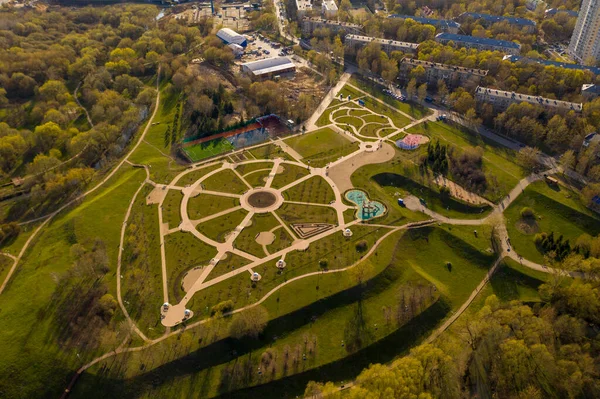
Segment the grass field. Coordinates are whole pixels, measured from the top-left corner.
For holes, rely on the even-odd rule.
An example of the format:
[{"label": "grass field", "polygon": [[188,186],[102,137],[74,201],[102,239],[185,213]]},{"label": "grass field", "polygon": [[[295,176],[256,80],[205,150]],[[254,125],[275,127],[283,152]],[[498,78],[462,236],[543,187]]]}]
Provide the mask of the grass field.
[{"label": "grass field", "polygon": [[[106,184],[103,189],[89,196],[76,207],[65,210],[40,232],[26,252],[6,289],[0,297],[0,325],[4,326],[0,332],[0,372],[11,377],[0,383],[0,389],[3,397],[12,398],[53,395],[64,390],[64,383],[81,364],[117,347],[120,341],[114,332],[116,324],[122,320],[122,315],[118,309],[111,325],[93,332],[105,338],[82,350],[78,347],[79,343],[65,338],[69,327],[57,318],[57,305],[66,299],[57,289],[57,279],[71,269],[74,261],[70,248],[78,243],[89,247],[98,236],[104,240],[111,270],[103,278],[112,295],[116,296],[115,266],[122,222],[130,200],[145,178],[144,170],[124,166],[122,170],[116,173]],[[78,298],[70,297],[71,303],[77,303]]]},{"label": "grass field", "polygon": [[250,188],[245,184],[240,179],[232,170],[226,169],[215,174],[209,177],[202,182],[202,185],[205,190],[235,194],[242,194]]},{"label": "grass field", "polygon": [[[460,228],[456,226],[448,226],[447,228],[427,227],[408,231],[404,236],[400,245],[402,249],[398,255],[399,259],[409,265],[428,280],[434,283],[437,288],[448,300],[454,309],[458,308],[469,296],[473,290],[484,277],[496,256],[488,251],[490,244],[490,236],[482,231],[478,231],[478,236],[476,240],[470,226]],[[471,235],[468,242],[463,238]]]},{"label": "grass field", "polygon": [[291,160],[288,154],[275,144],[266,144],[268,145],[261,146],[248,151],[255,159],[270,159],[281,158],[285,160]]},{"label": "grass field", "polygon": [[234,246],[239,249],[261,258],[267,255],[260,244],[256,240],[257,235],[262,232],[268,232],[276,227],[281,225],[277,219],[270,213],[263,214],[255,214],[252,219],[252,224],[248,227],[244,228],[234,242]]},{"label": "grass field", "polygon": [[283,195],[286,200],[301,202],[323,204],[328,204],[335,200],[335,196],[333,190],[327,181],[322,176],[314,176],[294,186],[283,192]]},{"label": "grass field", "polygon": [[167,194],[164,199],[162,207],[163,217],[163,222],[168,224],[169,228],[174,228],[180,225],[182,221],[181,216],[181,210],[180,208],[183,197],[183,193],[179,190],[168,190]]},{"label": "grass field", "polygon": [[185,272],[197,266],[205,266],[217,253],[216,249],[199,240],[190,233],[186,232],[176,232],[165,236],[165,247],[168,288],[170,293],[176,300],[171,299],[172,302],[179,302],[182,298],[184,294],[181,284],[182,278]]},{"label": "grass field", "polygon": [[239,209],[229,213],[228,213],[220,217],[212,219],[197,225],[196,227],[199,232],[211,239],[218,242],[226,242],[226,236],[236,228],[244,219],[248,212],[243,209]]},{"label": "grass field", "polygon": [[465,128],[459,125],[440,122],[425,122],[407,130],[407,133],[428,135],[433,141],[437,139],[443,144],[448,144],[460,148],[465,148],[478,146],[483,149],[483,170],[488,181],[488,189],[482,195],[493,202],[497,202],[509,193],[511,189],[515,187],[519,180],[525,177],[525,173],[521,167],[515,163],[516,152],[501,146],[494,142],[472,133]]},{"label": "grass field", "polygon": [[267,169],[254,171],[247,174],[243,177],[252,187],[264,187],[270,174],[273,169],[269,168]]},{"label": "grass field", "polygon": [[215,156],[223,154],[234,149],[233,145],[227,140],[223,138],[219,138],[213,140],[187,147],[183,147],[183,150],[192,162],[196,162]]},{"label": "grass field", "polygon": [[548,281],[549,277],[548,273],[542,273],[520,265],[519,263],[509,258],[505,258],[499,268],[492,277],[489,285],[493,294],[503,301],[519,300],[525,302],[541,302],[538,290],[539,286]]},{"label": "grass field", "polygon": [[220,163],[216,163],[216,164],[200,168],[201,169],[194,170],[186,174],[177,180],[175,184],[184,187],[192,184],[209,173],[221,167],[223,165]]},{"label": "grass field", "polygon": [[309,174],[309,172],[306,167],[299,166],[290,164],[280,164],[284,169],[282,173],[277,174],[274,178],[272,182],[271,187],[278,189],[282,188],[295,181]]},{"label": "grass field", "polygon": [[329,115],[337,109],[342,105],[342,102],[336,99],[334,99],[318,118],[315,124],[318,127],[322,127],[331,124],[330,120],[329,119]]},{"label": "grass field", "polygon": [[241,164],[236,167],[236,170],[243,176],[247,174],[249,174],[255,171],[266,169],[270,170],[273,166],[273,162],[252,162],[254,163]]},{"label": "grass field", "polygon": [[285,203],[275,212],[280,216],[282,220],[290,225],[296,223],[324,223],[337,224],[337,216],[335,210],[330,207]]},{"label": "grass field", "polygon": [[198,220],[215,214],[234,207],[239,206],[240,202],[238,198],[225,197],[209,194],[205,194],[201,193],[195,197],[191,197],[188,202],[188,215],[191,220]]},{"label": "grass field", "polygon": [[205,281],[210,281],[210,280],[232,271],[236,269],[245,266],[251,262],[245,258],[232,253],[226,252],[226,258],[219,261],[213,268],[207,277]]},{"label": "grass field", "polygon": [[[535,234],[539,232],[554,233],[556,238],[562,234],[565,240],[569,239],[572,246],[580,235],[587,233],[593,236],[600,234],[600,216],[588,209],[580,202],[578,192],[569,189],[561,185],[560,188],[553,188],[542,181],[529,185],[525,190],[505,211],[507,230],[515,251],[526,259],[540,263],[545,263],[543,254],[537,249],[533,239]],[[521,219],[520,212],[523,207],[531,207],[537,215],[534,222],[526,222]]]},{"label": "grass field", "polygon": [[353,143],[345,137],[329,128],[323,128],[313,132],[287,139],[286,143],[304,157],[303,161],[314,167],[322,167],[329,163],[358,149],[358,143]]},{"label": "grass field", "polygon": [[13,264],[13,262],[12,258],[0,253],[0,282],[3,282],[8,274],[9,271]]},{"label": "grass field", "polygon": [[132,210],[127,226],[121,271],[122,297],[129,314],[143,333],[152,338],[156,338],[164,332],[165,328],[160,323],[156,299],[163,297],[161,260],[160,253],[160,241],[157,205],[146,205],[146,197],[154,187],[146,185],[139,195]]}]

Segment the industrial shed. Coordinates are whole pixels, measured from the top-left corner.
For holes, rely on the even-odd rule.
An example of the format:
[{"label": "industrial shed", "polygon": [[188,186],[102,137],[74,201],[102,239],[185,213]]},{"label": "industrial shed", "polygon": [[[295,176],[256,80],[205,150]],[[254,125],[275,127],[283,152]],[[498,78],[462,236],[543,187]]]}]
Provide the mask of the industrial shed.
[{"label": "industrial shed", "polygon": [[296,67],[290,59],[286,57],[275,57],[246,63],[241,65],[241,71],[249,75],[253,78],[259,79],[263,79],[286,73],[294,72]]},{"label": "industrial shed", "polygon": [[216,36],[222,40],[226,44],[236,44],[244,48],[247,46],[247,39],[242,35],[228,28],[222,28],[217,32]]}]

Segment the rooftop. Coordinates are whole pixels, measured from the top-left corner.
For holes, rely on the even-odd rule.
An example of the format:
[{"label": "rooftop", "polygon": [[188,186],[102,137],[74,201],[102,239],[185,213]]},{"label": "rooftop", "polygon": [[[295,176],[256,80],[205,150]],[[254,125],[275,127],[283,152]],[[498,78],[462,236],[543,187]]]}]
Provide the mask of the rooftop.
[{"label": "rooftop", "polygon": [[305,17],[304,16],[303,21],[308,21],[316,23],[320,23],[330,25],[341,26],[345,26],[354,28],[358,29],[362,29],[363,27],[362,25],[344,22],[334,21],[316,17]]},{"label": "rooftop", "polygon": [[419,45],[418,43],[404,42],[387,39],[381,38],[377,38],[366,36],[349,34],[344,37],[348,40],[354,40],[364,42],[376,42],[381,44],[390,45],[409,48],[416,50]]},{"label": "rooftop", "polygon": [[441,26],[456,27],[456,28],[460,27],[460,24],[454,21],[450,20],[435,19],[431,18],[422,17],[405,15],[397,14],[393,14],[388,17],[390,18],[407,19],[411,19],[422,24],[428,24],[436,26]]},{"label": "rooftop", "polygon": [[331,11],[338,10],[338,8],[334,0],[323,0],[323,2],[322,3],[324,8]]},{"label": "rooftop", "polygon": [[546,98],[539,96],[535,96],[506,91],[499,90],[478,86],[476,90],[476,94],[484,94],[493,97],[506,98],[521,102],[527,102],[533,104],[538,104],[542,106],[548,106],[568,110],[582,111],[582,104]]},{"label": "rooftop", "polygon": [[514,42],[509,41],[475,37],[466,35],[454,34],[444,32],[436,35],[436,40],[450,40],[456,42],[470,43],[477,44],[509,48],[520,49],[520,45]]},{"label": "rooftop", "polygon": [[298,10],[311,10],[312,8],[312,1],[310,0],[296,0],[296,5]]},{"label": "rooftop", "polygon": [[468,68],[457,66],[439,63],[432,62],[418,59],[405,57],[401,62],[413,65],[421,65],[425,67],[434,67],[437,69],[467,73],[478,76],[486,76],[489,72],[486,70]]},{"label": "rooftop", "polygon": [[505,21],[511,24],[523,26],[536,26],[536,22],[528,19],[515,17],[511,17],[499,16],[487,14],[479,13],[465,12],[458,17],[461,18],[465,18],[471,17],[477,20],[482,19],[487,22],[494,23],[501,22]]},{"label": "rooftop", "polygon": [[548,66],[553,66],[561,68],[577,70],[588,70],[597,75],[600,75],[600,67],[594,67],[577,64],[560,62],[548,60],[533,58],[524,57],[516,55],[507,55],[502,59],[512,62],[526,62],[536,63]]},{"label": "rooftop", "polygon": [[600,95],[600,85],[590,84],[583,84],[582,87],[582,93],[591,93]]},{"label": "rooftop", "polygon": [[294,63],[290,59],[286,57],[273,57],[275,58],[270,58],[254,61],[249,62],[242,64],[242,67],[246,68],[251,71],[252,71],[254,75],[259,75],[273,72],[293,67],[295,67]]},{"label": "rooftop", "polygon": [[567,10],[563,10],[555,8],[550,8],[545,11],[545,15],[547,16],[551,16],[555,15],[559,13],[566,13],[571,16],[578,17],[579,13],[577,11]]}]

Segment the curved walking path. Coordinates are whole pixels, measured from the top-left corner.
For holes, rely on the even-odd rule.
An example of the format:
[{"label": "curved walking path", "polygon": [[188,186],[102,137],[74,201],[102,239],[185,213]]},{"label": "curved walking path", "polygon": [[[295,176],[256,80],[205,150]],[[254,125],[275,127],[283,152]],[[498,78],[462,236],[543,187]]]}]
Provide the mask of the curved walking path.
[{"label": "curved walking path", "polygon": [[[394,157],[394,148],[384,141],[425,120],[434,120],[435,114],[416,120],[403,112],[393,109],[411,120],[410,124],[398,129],[389,117],[385,116],[390,126],[385,125],[375,131],[377,137],[360,135],[352,125],[352,134],[344,133],[360,143],[359,149],[331,163],[325,168],[311,168],[301,162],[302,157],[281,138],[272,141],[296,161],[254,159],[233,164],[220,161],[200,162],[177,175],[171,183],[160,188],[178,190],[184,194],[180,209],[183,221],[179,227],[174,229],[162,228],[162,206],[166,196],[160,198],[159,209],[161,256],[164,300],[168,303],[168,288],[164,236],[175,231],[188,231],[204,242],[217,248],[218,254],[202,272],[181,303],[170,308],[169,313],[176,309],[182,312],[188,300],[197,292],[241,273],[253,272],[253,267],[285,257],[288,252],[306,248],[313,242],[333,234],[340,234],[346,228],[359,224],[360,220],[344,223],[343,211],[350,208],[344,204],[341,197],[347,188],[352,188],[350,175],[363,164],[385,162]],[[201,189],[201,182],[225,169],[231,169],[250,191],[255,188],[244,178],[252,172],[242,176],[235,166],[272,161],[273,165],[265,183],[265,188],[270,188],[279,166],[286,163],[308,168],[310,173],[278,190],[282,192],[317,175],[323,177],[333,189],[336,198],[332,204],[318,204],[289,201],[284,202],[331,207],[336,210],[338,224],[335,228],[304,240],[297,240],[289,247],[271,254],[263,247],[266,256],[261,259],[232,247],[235,239],[248,224],[254,214],[251,210],[224,243],[218,243],[199,233],[195,228],[197,224],[230,213],[231,209],[197,220],[190,220],[187,214],[187,203],[190,197],[200,192],[226,197],[239,198],[243,195]],[[491,214],[481,219],[455,219],[446,217],[423,207],[415,198],[407,197],[407,206],[433,217],[429,221],[413,223],[401,226],[372,225],[390,230],[377,240],[366,255],[352,265],[339,269],[313,272],[292,278],[275,287],[255,303],[233,311],[223,316],[232,315],[261,304],[278,290],[295,281],[321,274],[344,272],[356,266],[369,257],[387,237],[403,229],[414,228],[431,224],[437,221],[452,224],[479,225],[490,222],[493,217],[502,216],[503,211],[530,183],[542,179],[543,174],[529,176],[522,180],[499,205],[490,204],[495,208]],[[69,390],[80,374],[97,363],[121,353],[142,351],[184,330],[171,331],[169,327],[164,335],[156,339],[148,339],[130,317],[121,297],[120,277],[123,245],[127,222],[138,194],[146,183],[157,185],[149,180],[149,169],[144,165],[147,178],[140,186],[131,201],[121,231],[117,272],[117,293],[119,305],[124,313],[133,332],[137,333],[144,341],[144,345],[133,348],[126,348],[122,345],[115,350],[98,357],[80,368],[69,385]],[[457,311],[432,333],[427,342],[433,341],[444,331],[464,312],[491,277],[505,257],[510,257],[533,269],[549,273],[567,273],[522,259],[510,249],[505,225],[502,223],[498,231],[502,245],[500,256],[490,268],[487,274]],[[212,269],[226,252],[231,252],[251,260],[248,265],[210,280],[205,281]],[[312,117],[303,125],[313,131],[315,122],[334,96],[348,81],[350,74],[344,74],[338,83],[328,94]],[[95,190],[115,173],[129,157],[142,141],[157,112],[160,96],[159,91],[153,113],[141,137],[125,158],[100,184],[82,195],[87,195]],[[204,175],[192,184],[182,187],[176,184],[184,175],[216,164],[222,166]],[[280,224],[269,231],[273,232],[283,226],[293,238],[297,237],[276,212],[271,212]],[[77,200],[84,197],[80,196],[49,216],[34,234],[55,215]],[[207,323],[211,319],[203,319],[185,326],[191,328]],[[329,116],[333,128],[339,133],[341,129],[337,126],[332,112]],[[396,129],[387,135],[380,137],[383,129]],[[231,153],[237,153],[263,145],[263,143]],[[372,97],[386,107],[394,108],[382,100]],[[357,110],[343,106],[335,110]],[[366,95],[370,95],[355,86],[349,85]],[[568,273],[576,278],[584,274]],[[369,115],[382,115],[369,110]],[[545,173],[555,173],[555,167]],[[465,190],[458,185],[455,190]],[[15,265],[21,257],[15,258]],[[30,237],[22,253],[32,238]]]}]

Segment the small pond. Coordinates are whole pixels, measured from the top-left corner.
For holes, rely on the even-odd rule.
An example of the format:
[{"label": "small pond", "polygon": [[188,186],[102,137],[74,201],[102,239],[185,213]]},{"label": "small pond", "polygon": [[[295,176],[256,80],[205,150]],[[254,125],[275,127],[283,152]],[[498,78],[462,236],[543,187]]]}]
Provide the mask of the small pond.
[{"label": "small pond", "polygon": [[346,199],[356,204],[359,208],[356,214],[357,218],[364,220],[369,220],[381,216],[385,213],[386,209],[385,205],[380,202],[376,201],[369,200],[367,193],[361,190],[353,189],[348,191],[345,195]]}]

